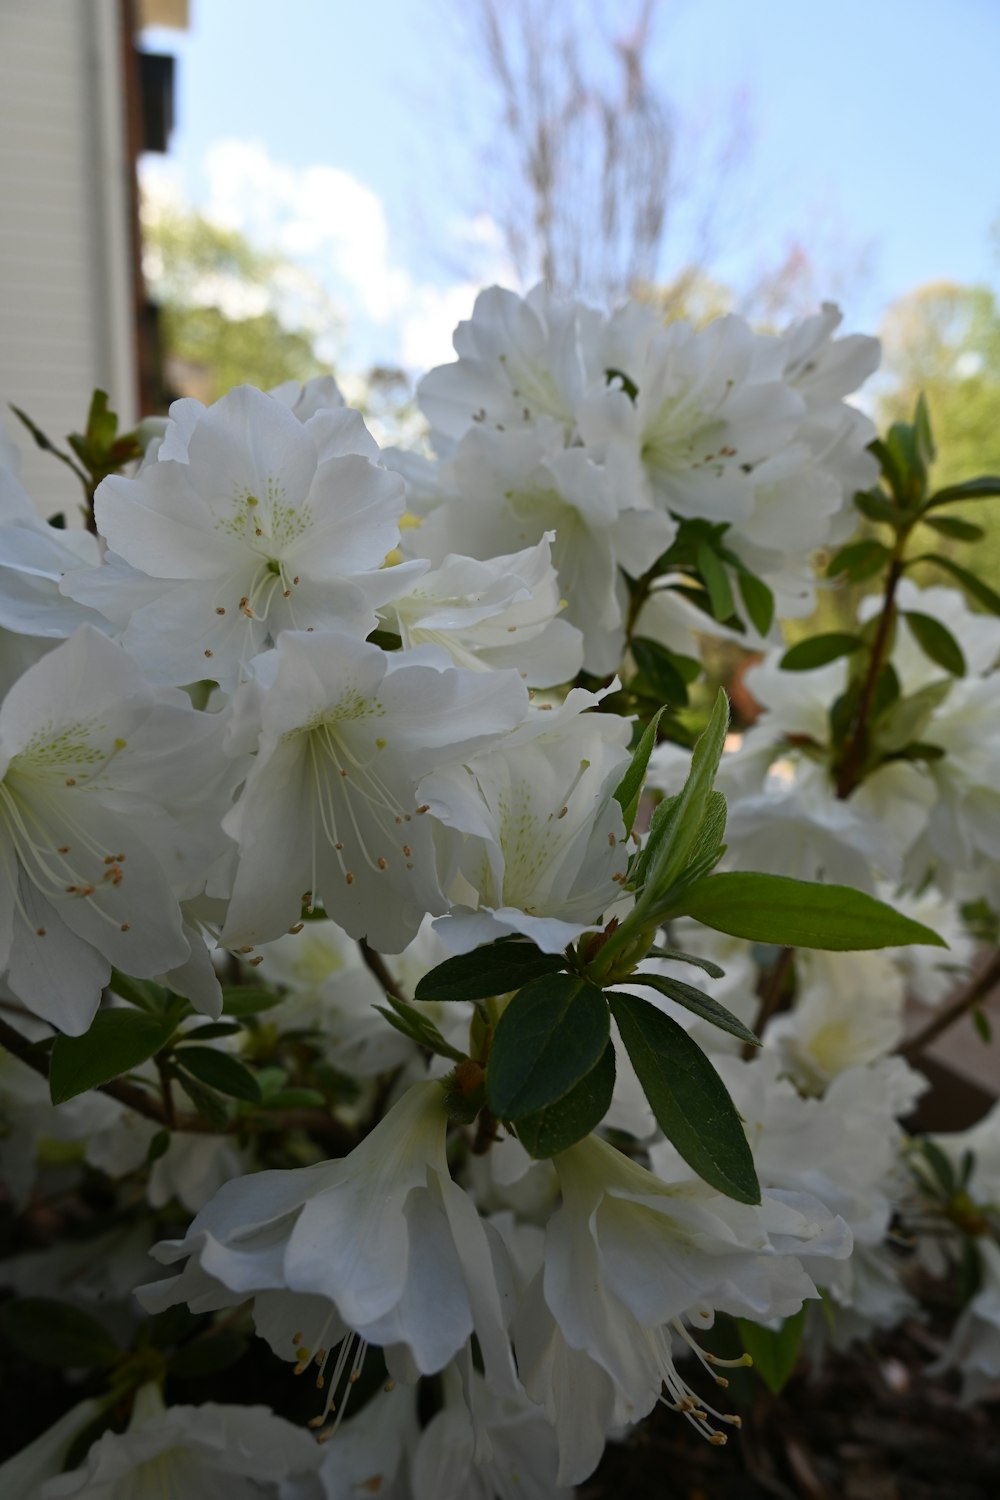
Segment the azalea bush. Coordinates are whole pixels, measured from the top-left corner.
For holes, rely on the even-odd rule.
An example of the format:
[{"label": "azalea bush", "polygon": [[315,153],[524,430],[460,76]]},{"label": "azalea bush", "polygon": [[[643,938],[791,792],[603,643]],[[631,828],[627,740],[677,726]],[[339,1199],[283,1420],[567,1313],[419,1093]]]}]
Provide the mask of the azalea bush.
[{"label": "azalea bush", "polygon": [[[919,1137],[909,1128],[928,1042],[980,1003],[999,976],[994,913],[1000,903],[1000,798],[990,760],[1000,723],[1000,600],[968,565],[975,500],[1000,492],[993,476],[935,490],[932,425],[924,404],[882,438],[852,399],[879,361],[874,339],[839,335],[834,307],[768,336],[729,316],[696,330],[636,301],[614,311],[491,288],[455,334],[456,359],[420,382],[427,446],[381,450],[330,378],[173,404],[168,419],[122,435],[101,393],[66,447],[27,427],[82,480],[86,528],[41,521],[17,479],[14,449],[0,454],[0,854],[0,1162],[9,1208],[0,1338],[20,1360],[67,1368],[57,1399],[0,1470],[5,1496],[545,1497],[567,1495],[660,1402],[717,1445],[735,1433],[753,1378],[778,1389],[794,1367],[918,1316],[929,1285],[955,1309],[936,1368],[960,1371],[967,1400],[1000,1375],[1000,1113],[963,1133]],[[734,718],[718,664],[734,674]]]}]

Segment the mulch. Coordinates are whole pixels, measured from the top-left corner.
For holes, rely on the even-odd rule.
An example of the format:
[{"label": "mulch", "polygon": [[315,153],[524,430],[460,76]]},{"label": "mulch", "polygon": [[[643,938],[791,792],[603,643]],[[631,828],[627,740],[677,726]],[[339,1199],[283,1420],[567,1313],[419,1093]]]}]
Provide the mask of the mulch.
[{"label": "mulch", "polygon": [[957,1380],[951,1377],[930,1379],[925,1373],[939,1342],[921,1326],[911,1324],[879,1340],[875,1346],[828,1357],[820,1374],[798,1373],[778,1397],[762,1390],[750,1408],[743,1407],[743,1428],[722,1448],[711,1446],[676,1413],[660,1408],[624,1443],[611,1444],[596,1475],[579,1489],[580,1500],[627,1500],[660,1497],[664,1500],[1000,1500],[1000,1397],[969,1408],[959,1405]]}]

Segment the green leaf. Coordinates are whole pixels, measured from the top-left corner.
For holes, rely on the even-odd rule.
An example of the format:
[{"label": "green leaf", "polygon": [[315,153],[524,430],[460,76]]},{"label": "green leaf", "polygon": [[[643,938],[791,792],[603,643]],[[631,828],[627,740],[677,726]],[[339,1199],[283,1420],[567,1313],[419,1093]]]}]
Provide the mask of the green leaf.
[{"label": "green leaf", "polygon": [[661,707],[647,726],[632,757],[630,764],[616,790],[614,795],[621,808],[627,834],[631,830],[639,807],[645,775],[650,756],[655,745],[658,725],[664,711]]},{"label": "green leaf", "polygon": [[112,970],[109,986],[113,993],[135,1007],[153,1015],[163,1015],[167,1010],[171,997],[170,991],[164,987],[147,980],[140,980],[124,974],[117,970]]},{"label": "green leaf", "polygon": [[399,634],[381,629],[375,629],[366,637],[367,641],[378,646],[385,651],[400,650],[402,643]]},{"label": "green leaf", "polygon": [[765,636],[770,629],[774,617],[775,603],[773,592],[763,580],[741,567],[737,575],[739,590],[748,616],[760,636]]},{"label": "green leaf", "polygon": [[185,1043],[197,1040],[202,1041],[239,1034],[245,1029],[236,1022],[209,1022],[184,1032],[181,1039]]},{"label": "green leaf", "polygon": [[716,930],[751,941],[835,951],[850,951],[918,944],[948,947],[942,938],[932,930],[866,894],[841,885],[807,882],[761,872],[730,872],[708,876],[681,894],[675,914],[687,915]]},{"label": "green leaf", "polygon": [[731,587],[725,566],[714,549],[706,541],[698,545],[696,554],[697,566],[709,596],[712,612],[716,620],[723,621],[728,620],[736,610]]},{"label": "green leaf", "polygon": [[955,578],[970,596],[992,613],[1000,615],[1000,595],[975,574],[956,563],[950,558],[942,554],[930,553],[911,559],[908,567],[917,562],[932,562]]},{"label": "green leaf", "polygon": [[207,1087],[191,1074],[181,1071],[178,1075],[178,1082],[197,1110],[215,1129],[222,1131],[227,1128],[230,1118],[230,1109],[222,1097],[211,1088]]},{"label": "green leaf", "polygon": [[761,1045],[759,1039],[747,1026],[712,997],[704,992],[681,981],[665,976],[638,971],[629,975],[628,982],[633,985],[649,987],[714,1025],[745,1042],[755,1045]]},{"label": "green leaf", "polygon": [[692,1169],[715,1189],[741,1202],[755,1204],[762,1199],[748,1142],[734,1105],[722,1081],[705,1054],[678,1024],[653,1006],[630,995],[611,992],[608,997],[626,1049],[661,1130]]},{"label": "green leaf", "polygon": [[167,1373],[172,1377],[186,1380],[214,1376],[231,1367],[241,1359],[249,1346],[249,1340],[247,1336],[230,1329],[222,1329],[217,1332],[194,1340],[174,1352],[167,1362]]},{"label": "green leaf", "polygon": [[68,1303],[43,1297],[24,1297],[5,1302],[0,1309],[0,1332],[17,1355],[35,1363],[64,1370],[68,1368],[90,1368],[108,1365],[115,1361],[121,1352],[117,1343],[101,1322],[88,1313]]},{"label": "green leaf", "polygon": [[615,1081],[615,1057],[613,1043],[609,1040],[596,1066],[558,1101],[537,1112],[519,1117],[516,1124],[517,1135],[530,1155],[537,1159],[546,1159],[568,1148],[592,1132],[600,1124],[610,1107]]},{"label": "green leaf", "polygon": [[79,1037],[57,1036],[52,1049],[49,1080],[52,1103],[58,1104],[134,1069],[157,1053],[174,1036],[175,1024],[172,1018],[155,1016],[133,1010],[113,1009],[98,1011],[87,1033]]},{"label": "green leaf", "polygon": [[895,422],[890,426],[885,445],[894,460],[894,474],[900,476],[892,486],[897,497],[910,505],[917,504],[922,500],[926,486],[927,470],[922,457],[915,427],[905,422]]},{"label": "green leaf", "polygon": [[925,395],[921,391],[916,403],[913,426],[918,453],[925,468],[930,466],[938,455],[933,436],[929,413]]},{"label": "green leaf", "polygon": [[949,630],[934,617],[915,611],[902,611],[903,615],[916,641],[926,656],[953,676],[960,677],[965,675],[966,667],[965,658],[959,645]]},{"label": "green leaf", "polygon": [[660,644],[644,637],[637,637],[630,642],[630,650],[640,677],[640,685],[648,689],[651,696],[673,708],[685,707],[689,701],[686,681],[669,652]]},{"label": "green leaf", "polygon": [[509,993],[544,975],[557,973],[565,967],[562,956],[542,953],[532,942],[515,939],[502,939],[494,943],[444,961],[424,976],[416,985],[413,998],[422,1002],[470,1002]]},{"label": "green leaf", "polygon": [[657,808],[636,877],[643,884],[642,903],[648,905],[660,900],[673,888],[684,873],[710,811],[716,822],[718,817],[718,802],[712,802],[712,787],[724,746],[729,723],[729,702],[724,692],[720,688],[708,726],[694,747],[688,776],[680,794],[666,801]]},{"label": "green leaf", "polygon": [[943,747],[926,742],[914,741],[900,749],[884,757],[885,760],[900,760],[930,762],[942,759],[946,753]]},{"label": "green leaf", "polygon": [[87,475],[83,472],[69,455],[60,450],[23,410],[12,403],[9,403],[10,409],[18,419],[28,430],[39,449],[49,453],[70,468],[86,487],[88,481]]},{"label": "green leaf", "polygon": [[792,1374],[798,1360],[805,1326],[806,1309],[803,1305],[799,1312],[785,1319],[779,1329],[775,1330],[744,1319],[737,1320],[745,1348],[752,1358],[754,1367],[769,1389],[776,1395],[781,1391]]},{"label": "green leaf", "polygon": [[680,950],[662,947],[653,947],[648,951],[648,956],[667,959],[696,966],[713,978],[724,978],[725,970],[715,963],[700,956],[691,954]]},{"label": "green leaf", "polygon": [[599,1062],[609,1038],[608,1006],[600,989],[579,976],[565,974],[540,977],[527,984],[514,996],[497,1025],[489,1058],[486,1087],[489,1108],[499,1119],[516,1119],[543,1109],[565,1096]]},{"label": "green leaf", "polygon": [[847,545],[838,550],[827,565],[826,576],[832,578],[842,574],[852,583],[861,582],[879,572],[891,557],[891,550],[878,540],[864,539]]},{"label": "green leaf", "polygon": [[981,540],[986,534],[985,529],[963,518],[947,516],[928,515],[923,518],[925,523],[940,534],[952,539],[971,542]]},{"label": "green leaf", "polygon": [[116,437],[118,425],[118,416],[109,408],[107,392],[96,388],[93,393],[87,420],[86,431],[87,444],[99,450],[108,450]]},{"label": "green leaf", "polygon": [[877,676],[870,710],[870,723],[874,725],[897,701],[900,695],[900,684],[898,675],[890,662],[884,662]]},{"label": "green leaf", "polygon": [[171,1137],[170,1129],[164,1128],[157,1131],[151,1139],[146,1154],[146,1165],[151,1165],[166,1153],[169,1148]]},{"label": "green leaf", "polygon": [[803,671],[815,669],[859,650],[863,644],[858,636],[843,632],[833,632],[808,638],[794,645],[785,652],[779,664],[784,671]]},{"label": "green leaf", "polygon": [[854,502],[857,508],[865,518],[873,521],[886,523],[897,526],[901,518],[900,511],[881,490],[860,491],[854,495]]},{"label": "green leaf", "polygon": [[433,1053],[461,1062],[465,1060],[465,1054],[446,1041],[440,1031],[429,1018],[415,1007],[391,995],[387,995],[388,1007],[379,1006],[375,1007],[395,1029],[412,1040],[419,1046]]},{"label": "green leaf", "polygon": [[917,1142],[917,1147],[925,1157],[946,1196],[950,1198],[956,1190],[957,1186],[953,1167],[949,1158],[932,1139],[924,1137]]},{"label": "green leaf", "polygon": [[223,1005],[223,1013],[236,1017],[242,1017],[257,1014],[275,1007],[281,1003],[284,997],[275,991],[264,987],[233,985],[222,987]]},{"label": "green leaf", "polygon": [[945,487],[933,494],[927,503],[927,509],[967,500],[1000,496],[1000,475],[984,475],[962,483]]},{"label": "green leaf", "polygon": [[976,1007],[971,1014],[973,1025],[982,1042],[989,1044],[992,1040],[992,1026],[989,1018],[982,1008]]},{"label": "green leaf", "polygon": [[927,685],[913,694],[899,700],[893,705],[891,713],[876,727],[875,736],[879,748],[886,753],[898,752],[915,740],[919,740],[926,729],[935,710],[949,694],[952,684],[951,679],[941,679]]},{"label": "green leaf", "polygon": [[607,368],[605,372],[606,384],[611,385],[617,381],[620,388],[634,403],[638,395],[638,388],[633,380],[624,372],[616,368]]},{"label": "green leaf", "polygon": [[326,1099],[323,1093],[316,1089],[305,1087],[291,1087],[279,1089],[264,1096],[261,1107],[265,1109],[325,1108]]},{"label": "green leaf", "polygon": [[177,1066],[184,1069],[202,1083],[225,1095],[252,1103],[260,1103],[262,1098],[260,1086],[256,1077],[245,1065],[229,1054],[209,1047],[184,1045],[177,1048],[175,1058]]}]

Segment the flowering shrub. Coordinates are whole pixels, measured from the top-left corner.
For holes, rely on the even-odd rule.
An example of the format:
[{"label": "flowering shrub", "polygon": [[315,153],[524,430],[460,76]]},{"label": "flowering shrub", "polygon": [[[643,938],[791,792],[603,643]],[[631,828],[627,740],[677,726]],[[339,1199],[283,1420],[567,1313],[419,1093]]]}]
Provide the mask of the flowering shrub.
[{"label": "flowering shrub", "polygon": [[[664,1402],[719,1445],[739,1423],[722,1370],[755,1362],[776,1389],[804,1349],[814,1360],[917,1311],[913,1269],[960,1283],[964,1304],[937,1365],[961,1370],[969,1399],[1000,1372],[1000,1251],[996,1240],[1000,1114],[960,1135],[915,1139],[904,1124],[926,1082],[914,1064],[927,1040],[975,1005],[1000,973],[996,958],[973,973],[976,944],[1000,899],[1000,802],[988,750],[1000,727],[1000,598],[953,554],[980,531],[950,507],[1000,492],[994,477],[934,492],[928,413],[880,438],[850,398],[877,365],[875,340],[838,336],[834,307],[769,337],[728,316],[697,330],[634,302],[613,312],[491,288],[455,334],[456,359],[420,384],[433,454],[380,449],[329,380],[175,404],[156,432],[120,435],[101,395],[65,458],[84,479],[92,534],[40,522],[7,454],[0,475],[0,847],[4,876],[0,906],[0,1168],[18,1210],[57,1172],[80,1222],[42,1249],[25,1230],[1,1268],[0,1335],[21,1355],[66,1362],[79,1403],[1,1468],[5,1496],[562,1496],[593,1471],[606,1444]],[[252,1330],[311,1390],[298,1425],[258,1405],[188,1403],[185,1383],[255,1359]],[[752,654],[753,724],[733,734],[727,695],[710,687],[720,642]],[[783,637],[837,589],[839,628]],[[931,1016],[903,1046],[906,997]]]}]

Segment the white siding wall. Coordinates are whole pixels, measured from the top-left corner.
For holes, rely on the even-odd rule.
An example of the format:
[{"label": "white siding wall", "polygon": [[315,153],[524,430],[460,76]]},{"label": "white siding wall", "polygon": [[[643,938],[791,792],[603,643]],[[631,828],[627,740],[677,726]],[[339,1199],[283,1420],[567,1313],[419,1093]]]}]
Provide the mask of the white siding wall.
[{"label": "white siding wall", "polygon": [[102,385],[128,424],[135,420],[129,267],[128,175],[117,0],[0,0],[0,397],[6,429],[22,449],[22,480],[44,516],[64,508],[74,521],[80,488],[58,461],[37,451],[6,407],[10,400],[27,410],[41,428],[57,439],[83,425],[92,388]]}]

